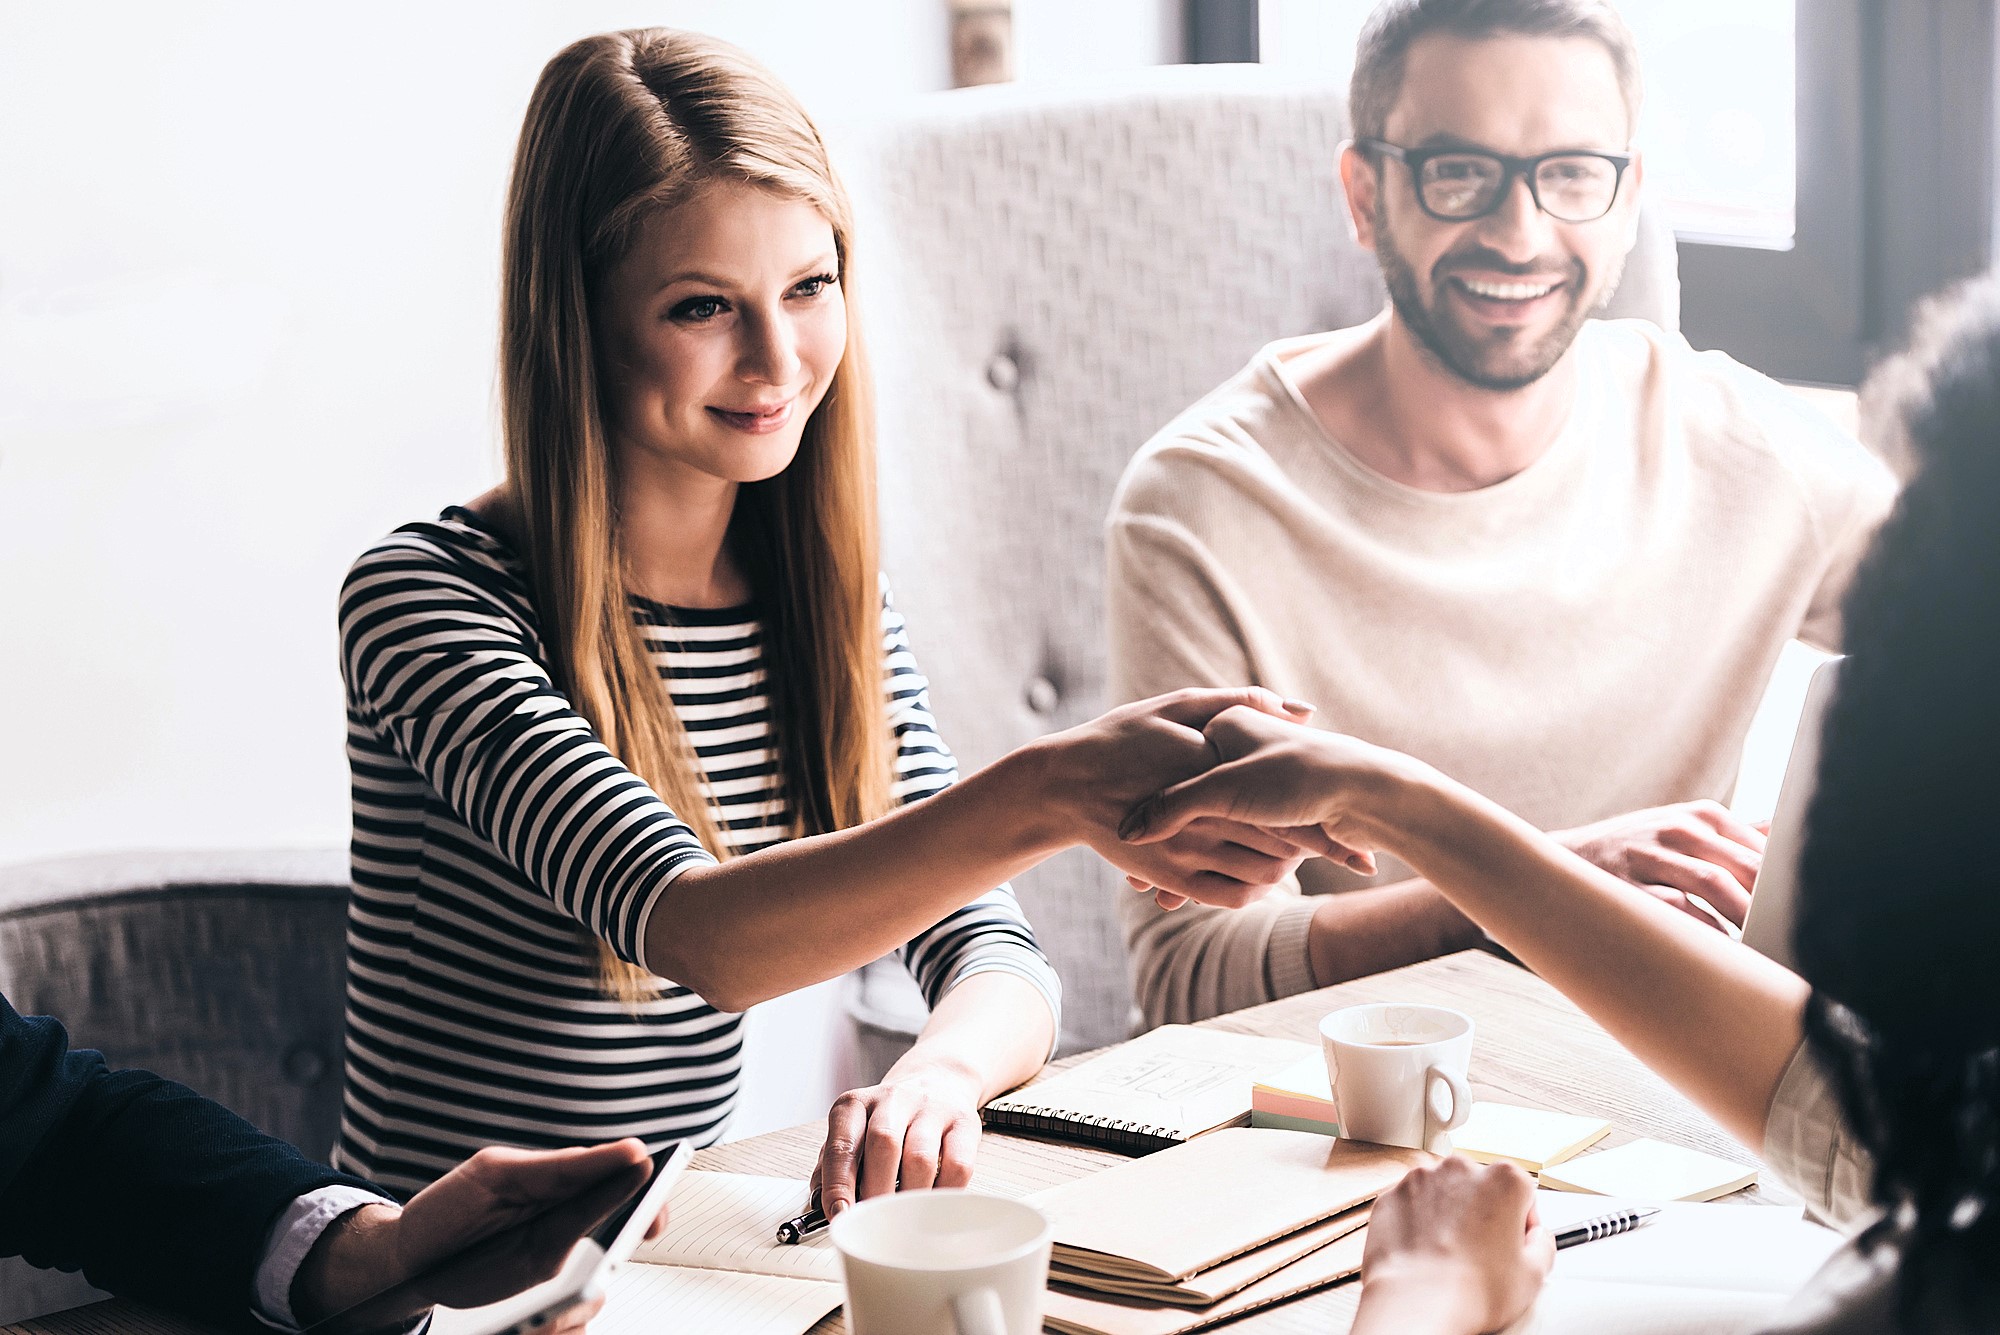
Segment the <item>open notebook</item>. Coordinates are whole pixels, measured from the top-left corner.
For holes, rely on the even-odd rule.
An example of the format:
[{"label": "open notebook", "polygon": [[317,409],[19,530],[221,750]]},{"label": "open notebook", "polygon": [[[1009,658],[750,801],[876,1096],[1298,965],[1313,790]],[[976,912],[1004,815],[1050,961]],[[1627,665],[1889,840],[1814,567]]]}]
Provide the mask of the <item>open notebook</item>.
[{"label": "open notebook", "polygon": [[661,1331],[728,1331],[736,1335],[799,1335],[841,1304],[839,1259],[823,1229],[796,1246],[776,1243],[775,1225],[799,1212],[808,1194],[805,1180],[689,1171],[673,1192],[668,1231],[660,1238],[642,1245],[613,1281],[604,1312],[590,1324],[591,1335],[657,1335]]},{"label": "open notebook", "polygon": [[1250,1120],[1252,1083],[1260,1076],[1293,1065],[1314,1052],[1308,1044],[1196,1026],[1165,1025],[1067,1070],[1058,1071],[988,1103],[981,1114],[987,1128],[1019,1134],[1050,1136],[1135,1154],[1149,1154]]},{"label": "open notebook", "polygon": [[[1507,1330],[1506,1335],[1724,1335],[1757,1330],[1768,1324],[1841,1244],[1840,1234],[1805,1221],[1801,1209],[1742,1204],[1681,1202],[1662,1205],[1660,1214],[1633,1231],[1560,1251],[1547,1286],[1529,1313]],[[1539,1191],[1536,1204],[1543,1222],[1554,1228],[1606,1213],[1623,1203],[1602,1197]]]}]

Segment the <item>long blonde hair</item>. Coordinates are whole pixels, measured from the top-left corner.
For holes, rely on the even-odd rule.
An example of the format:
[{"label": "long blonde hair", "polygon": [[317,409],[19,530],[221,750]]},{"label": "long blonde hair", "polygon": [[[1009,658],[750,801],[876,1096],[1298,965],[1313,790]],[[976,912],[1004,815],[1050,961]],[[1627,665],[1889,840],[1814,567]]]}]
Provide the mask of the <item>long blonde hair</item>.
[{"label": "long blonde hair", "polygon": [[[501,332],[501,391],[507,479],[546,650],[558,684],[608,747],[685,819],[718,858],[727,856],[696,757],[629,610],[616,499],[616,458],[605,429],[593,309],[606,277],[633,244],[643,221],[717,179],[750,183],[812,204],[832,225],[849,314],[845,354],[790,466],[770,480],[741,486],[731,522],[732,549],[742,555],[761,607],[773,729],[795,836],[848,827],[887,810],[889,775],[884,705],[871,385],[854,312],[850,204],[807,112],[773,76],[734,46],[699,34],[656,28],[603,34],[574,42],[546,64],[533,94],[517,150],[506,215]],[[630,1002],[651,987],[645,976],[595,942],[606,989]]]}]

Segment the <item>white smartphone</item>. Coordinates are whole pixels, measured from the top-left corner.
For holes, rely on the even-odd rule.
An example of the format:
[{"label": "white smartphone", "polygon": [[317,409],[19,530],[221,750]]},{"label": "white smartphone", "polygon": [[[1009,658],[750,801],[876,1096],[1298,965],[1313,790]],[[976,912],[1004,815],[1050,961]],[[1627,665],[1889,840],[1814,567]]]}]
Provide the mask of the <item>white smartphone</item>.
[{"label": "white smartphone", "polygon": [[[426,1311],[435,1308],[434,1335],[531,1335],[554,1324],[565,1312],[604,1296],[613,1273],[632,1255],[692,1157],[692,1146],[682,1141],[653,1155],[645,1181],[606,1199],[602,1186],[477,1242],[419,1276],[307,1329],[306,1335],[366,1335],[405,1328]],[[574,1238],[552,1276],[550,1247],[560,1245]],[[477,1302],[495,1292],[505,1293],[516,1287],[512,1295],[474,1306],[456,1306],[454,1302]]]}]

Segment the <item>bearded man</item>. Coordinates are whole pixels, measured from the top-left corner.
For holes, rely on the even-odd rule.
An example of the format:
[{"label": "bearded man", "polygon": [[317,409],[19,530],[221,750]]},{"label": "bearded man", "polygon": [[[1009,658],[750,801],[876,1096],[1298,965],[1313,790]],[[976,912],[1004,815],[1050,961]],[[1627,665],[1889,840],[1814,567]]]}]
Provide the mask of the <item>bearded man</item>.
[{"label": "bearded man", "polygon": [[[1841,596],[1895,488],[1882,464],[1772,380],[1641,321],[1594,320],[1636,239],[1643,164],[1631,141],[1641,97],[1630,32],[1604,0],[1385,0],[1359,42],[1339,174],[1357,238],[1378,257],[1391,301],[1365,326],[1276,342],[1139,450],[1121,482],[1107,527],[1111,684],[1124,700],[1183,686],[1257,683],[1318,706],[1317,723],[1420,757],[1541,825],[1597,864],[1701,917],[1743,918],[1763,839],[1726,812],[1748,726],[1779,654],[1790,639],[1837,648]],[[1481,934],[1428,885],[1388,866],[1369,879],[1322,861],[1261,903],[1233,913],[1134,893],[1123,908],[1135,992],[1149,1022],[1186,1021],[1482,943]]]}]

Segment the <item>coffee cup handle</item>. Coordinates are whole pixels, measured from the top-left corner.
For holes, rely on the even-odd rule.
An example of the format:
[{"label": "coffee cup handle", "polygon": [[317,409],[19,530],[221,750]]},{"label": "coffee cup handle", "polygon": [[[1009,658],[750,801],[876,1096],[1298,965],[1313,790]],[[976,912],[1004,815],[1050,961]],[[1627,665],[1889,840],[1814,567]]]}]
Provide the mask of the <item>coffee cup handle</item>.
[{"label": "coffee cup handle", "polygon": [[1006,1335],[1005,1315],[996,1291],[990,1288],[981,1288],[956,1295],[951,1300],[956,1335]]},{"label": "coffee cup handle", "polygon": [[[1472,1100],[1466,1079],[1455,1072],[1441,1067],[1431,1067],[1426,1071],[1424,1108],[1426,1127],[1425,1148],[1440,1153],[1437,1143],[1442,1136],[1465,1123],[1471,1112]],[[1436,1087],[1440,1082],[1449,1090],[1451,1097],[1451,1112],[1440,1120],[1434,1116]]]}]

